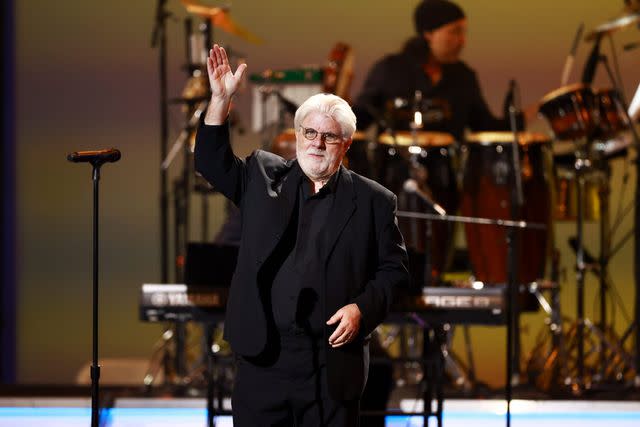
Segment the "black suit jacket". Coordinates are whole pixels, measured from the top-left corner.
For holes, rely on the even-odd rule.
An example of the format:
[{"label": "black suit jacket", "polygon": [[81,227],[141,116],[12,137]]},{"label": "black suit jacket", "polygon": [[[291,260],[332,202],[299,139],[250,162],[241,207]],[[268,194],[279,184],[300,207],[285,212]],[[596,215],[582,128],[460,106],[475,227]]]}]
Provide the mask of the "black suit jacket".
[{"label": "black suit jacket", "polygon": [[[356,303],[362,314],[361,330],[358,339],[347,345],[332,349],[326,341],[336,326],[325,328],[325,339],[329,391],[335,399],[346,400],[358,398],[364,387],[368,370],[368,336],[386,316],[393,299],[394,289],[408,281],[406,252],[395,215],[396,196],[375,182],[360,176],[343,167],[326,227],[326,250],[324,254],[324,312],[327,319],[340,308],[350,303]],[[225,338],[236,353],[246,356],[255,356],[265,349],[267,338],[266,314],[260,296],[260,287],[272,285],[260,283],[260,269],[272,253],[288,224],[294,208],[299,181],[304,175],[296,160],[287,161],[274,154],[258,150],[245,159],[236,158],[230,146],[228,125],[208,126],[201,123],[197,134],[195,154],[195,168],[219,191],[240,207],[242,218],[242,234],[238,260],[230,291],[225,320]]]}]

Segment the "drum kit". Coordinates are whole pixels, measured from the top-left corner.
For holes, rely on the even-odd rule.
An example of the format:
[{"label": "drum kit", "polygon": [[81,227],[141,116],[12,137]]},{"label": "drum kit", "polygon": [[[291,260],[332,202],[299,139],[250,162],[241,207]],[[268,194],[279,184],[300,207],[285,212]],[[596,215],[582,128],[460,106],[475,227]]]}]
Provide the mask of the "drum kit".
[{"label": "drum kit", "polygon": [[[614,384],[621,385],[638,380],[637,363],[624,341],[630,336],[630,329],[620,338],[607,321],[607,301],[611,301],[612,284],[607,269],[612,256],[609,211],[611,160],[627,156],[629,148],[638,146],[636,125],[629,115],[624,99],[606,62],[613,88],[593,89],[589,81],[561,86],[542,97],[538,105],[538,115],[549,124],[551,136],[542,133],[497,131],[468,133],[462,142],[447,133],[429,131],[422,118],[434,114],[419,92],[414,100],[396,99],[388,103],[384,122],[399,124],[397,128],[388,128],[369,140],[358,134],[347,154],[349,168],[381,183],[398,195],[398,210],[427,213],[454,214],[458,211],[467,218],[510,219],[545,225],[544,229],[524,229],[518,233],[516,269],[521,310],[537,310],[540,303],[549,315],[548,326],[525,363],[529,381],[545,391],[567,391],[576,394]],[[427,221],[401,216],[399,223],[409,252],[412,277],[416,289],[428,284],[450,285],[449,277],[456,230],[455,222],[435,221],[426,240]],[[507,232],[505,228],[466,223],[464,227],[468,262],[472,274],[467,281],[456,281],[454,286],[503,286],[508,283]],[[575,221],[576,235],[570,242],[576,253],[576,319],[564,326],[559,306],[559,288],[553,226],[556,221]],[[585,316],[585,274],[595,270],[599,278],[599,320],[597,324]],[[601,255],[590,263],[584,245],[584,221],[599,221]],[[619,28],[640,21],[640,14],[636,13],[600,26],[584,39],[597,40]],[[513,215],[514,170],[513,147],[517,147],[523,199],[517,215]],[[430,271],[424,272],[425,252],[430,252]],[[542,289],[551,291],[551,305],[541,295]],[[410,111],[407,106],[420,106]]]},{"label": "drum kit", "polygon": [[[586,267],[583,234],[583,221],[600,220],[604,254],[608,249],[608,209],[610,160],[627,154],[628,148],[635,144],[635,129],[620,92],[613,88],[594,90],[588,82],[563,86],[547,94],[540,100],[538,112],[549,124],[553,136],[532,132],[486,131],[467,134],[461,142],[448,133],[429,131],[429,124],[447,118],[451,113],[447,106],[432,102],[417,91],[413,99],[393,99],[387,105],[387,122],[394,124],[373,137],[358,130],[344,161],[351,170],[378,181],[397,194],[399,209],[417,212],[435,212],[441,215],[460,213],[469,218],[511,219],[545,225],[544,229],[525,229],[520,232],[516,250],[517,280],[522,310],[537,308],[541,288],[552,290],[552,304],[548,307],[551,344],[542,338],[525,363],[530,380],[546,390],[573,388],[583,390],[614,375],[616,382],[635,374],[635,365],[606,324],[604,313],[598,326],[584,316],[584,278]],[[449,283],[457,232],[463,229],[467,247],[466,265],[472,273],[468,281],[456,281],[456,286],[505,286],[508,282],[507,230],[468,222],[459,228],[454,222],[438,221],[429,226],[426,221],[400,217],[399,224],[409,250],[414,286]],[[260,42],[258,38],[235,23],[225,9],[205,7],[191,0],[182,0],[188,12],[205,20],[198,31],[187,30],[188,80],[181,97],[172,101],[183,106],[187,119],[184,131],[164,159],[163,170],[183,151],[187,160],[193,150],[193,137],[198,118],[206,107],[208,84],[205,71],[206,46],[211,45],[213,27],[232,33],[250,42]],[[574,324],[564,328],[557,301],[559,291],[552,228],[554,221],[576,221],[576,270],[578,313]],[[203,238],[206,238],[206,195],[213,190],[196,177],[185,160],[185,171],[175,184],[176,214],[175,250],[177,261],[187,242],[189,194],[194,190],[203,194]],[[330,65],[319,81],[305,69],[301,75],[305,83],[317,83],[324,91],[347,93],[352,73],[352,54],[348,45],[338,44],[330,54]],[[281,77],[272,72],[253,81],[270,89],[259,94],[264,112],[268,110],[265,100],[274,92],[284,111],[295,97],[276,89],[278,84],[289,80],[286,73]],[[267,148],[287,158],[295,157],[295,131],[286,129],[270,139]],[[585,38],[596,39],[640,20],[636,13],[597,28]],[[516,169],[519,173],[523,198],[515,219],[512,208]],[[596,363],[585,347],[596,341],[608,349]],[[606,269],[610,256],[604,256],[599,271],[604,292],[608,289]],[[424,255],[429,252],[429,272],[425,274]],[[605,373],[604,363],[616,360]],[[175,276],[180,275],[178,261]]]}]

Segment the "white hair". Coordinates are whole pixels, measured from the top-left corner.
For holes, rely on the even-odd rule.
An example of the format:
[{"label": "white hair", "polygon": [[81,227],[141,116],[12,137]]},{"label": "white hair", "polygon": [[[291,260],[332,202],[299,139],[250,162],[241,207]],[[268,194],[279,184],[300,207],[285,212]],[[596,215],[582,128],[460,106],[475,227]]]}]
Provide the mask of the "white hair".
[{"label": "white hair", "polygon": [[294,126],[297,131],[307,115],[315,111],[320,112],[330,117],[338,123],[341,129],[343,138],[351,139],[356,129],[356,117],[350,106],[345,100],[338,96],[331,94],[320,93],[310,97],[297,109],[294,119]]}]

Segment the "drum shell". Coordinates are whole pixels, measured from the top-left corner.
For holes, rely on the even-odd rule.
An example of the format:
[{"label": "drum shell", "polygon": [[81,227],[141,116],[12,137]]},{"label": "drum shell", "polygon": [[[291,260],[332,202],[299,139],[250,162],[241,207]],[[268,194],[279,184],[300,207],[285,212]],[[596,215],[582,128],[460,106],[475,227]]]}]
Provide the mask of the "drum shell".
[{"label": "drum shell", "polygon": [[592,136],[597,127],[599,113],[595,95],[589,86],[578,84],[558,89],[548,94],[544,97],[540,106],[539,111],[547,120],[557,139],[574,139]]},{"label": "drum shell", "polygon": [[620,97],[617,91],[613,89],[600,89],[595,94],[599,116],[598,129],[595,136],[600,139],[605,139],[612,138],[627,128],[626,120],[621,110],[622,104]]},{"label": "drum shell", "polygon": [[[455,213],[459,206],[459,194],[455,171],[456,158],[454,144],[431,147],[396,147],[383,144],[379,144],[376,151],[377,170],[379,171],[378,181],[398,195],[398,209],[423,213],[435,213],[428,204],[414,194],[403,191],[403,185],[407,179],[415,179],[419,187],[450,214]],[[424,253],[426,245],[426,220],[399,218],[398,222],[410,255],[410,265],[414,287],[419,288],[424,284]],[[432,225],[432,234],[430,247],[432,277],[436,282],[448,265],[453,246],[454,224],[435,221]]]},{"label": "drum shell", "polygon": [[[519,155],[522,172],[522,186],[524,202],[519,219],[547,225],[546,230],[519,230],[517,278],[519,283],[530,283],[542,277],[545,269],[550,219],[550,155],[548,142],[537,142],[519,145]],[[495,219],[511,219],[513,179],[512,143],[472,143],[465,147],[461,209],[462,215]],[[491,284],[507,283],[507,257],[506,228],[488,225],[465,224],[465,232],[471,265],[476,280]]]}]

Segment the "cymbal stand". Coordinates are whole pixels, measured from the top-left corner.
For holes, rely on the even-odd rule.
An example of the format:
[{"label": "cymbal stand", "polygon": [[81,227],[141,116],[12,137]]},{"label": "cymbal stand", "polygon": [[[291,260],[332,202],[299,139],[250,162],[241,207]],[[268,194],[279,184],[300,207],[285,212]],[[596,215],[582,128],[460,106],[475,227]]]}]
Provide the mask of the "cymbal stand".
[{"label": "cymbal stand", "polygon": [[[161,170],[165,177],[169,168],[173,161],[180,152],[184,153],[183,169],[181,174],[173,183],[174,219],[174,283],[182,283],[184,279],[184,270],[187,244],[189,237],[190,199],[195,177],[194,168],[189,146],[187,142],[197,127],[201,116],[205,112],[209,102],[197,97],[186,100],[186,123],[169,152],[163,158]],[[206,20],[200,27],[201,34],[193,34],[191,18],[186,18],[185,23],[186,57],[188,63],[184,68],[190,78],[201,72],[203,64],[198,62],[205,58],[205,51],[207,44],[211,42],[211,24]],[[174,332],[171,336],[175,344],[174,359],[168,358],[167,362],[172,362],[174,366],[175,380],[173,385],[181,386],[186,375],[186,360],[185,345],[187,334],[185,322],[178,320],[173,324]],[[169,381],[171,377],[171,369],[165,364],[165,381]],[[164,284],[169,280],[163,279]]]}]

